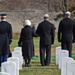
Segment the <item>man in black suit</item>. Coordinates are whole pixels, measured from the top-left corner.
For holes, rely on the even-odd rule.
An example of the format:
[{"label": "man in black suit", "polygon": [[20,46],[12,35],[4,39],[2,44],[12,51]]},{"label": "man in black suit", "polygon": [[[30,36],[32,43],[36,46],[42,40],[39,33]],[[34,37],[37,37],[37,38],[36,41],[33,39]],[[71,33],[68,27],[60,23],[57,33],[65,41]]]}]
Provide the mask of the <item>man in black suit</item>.
[{"label": "man in black suit", "polygon": [[[50,15],[46,14],[44,16],[44,21],[40,23],[39,24],[37,29],[36,32],[38,35],[39,37],[40,35],[40,57],[41,65],[44,66],[48,66],[50,62],[51,54],[51,44],[55,43],[54,42],[54,25],[53,24],[49,22],[49,16]],[[46,53],[46,58],[45,56]]]},{"label": "man in black suit", "polygon": [[11,24],[6,21],[6,14],[1,14],[1,18],[0,27],[0,65],[1,67],[1,63],[7,61],[8,55],[9,57],[9,53],[10,47],[9,49],[9,44],[11,44],[12,40],[12,29]]},{"label": "man in black suit", "polygon": [[72,53],[72,42],[74,42],[75,38],[74,30],[75,22],[71,19],[70,18],[71,13],[68,11],[66,12],[65,13],[65,18],[64,19],[60,21],[58,29],[58,42],[61,42],[61,45],[62,49],[68,50],[69,52],[69,57],[71,57]]}]

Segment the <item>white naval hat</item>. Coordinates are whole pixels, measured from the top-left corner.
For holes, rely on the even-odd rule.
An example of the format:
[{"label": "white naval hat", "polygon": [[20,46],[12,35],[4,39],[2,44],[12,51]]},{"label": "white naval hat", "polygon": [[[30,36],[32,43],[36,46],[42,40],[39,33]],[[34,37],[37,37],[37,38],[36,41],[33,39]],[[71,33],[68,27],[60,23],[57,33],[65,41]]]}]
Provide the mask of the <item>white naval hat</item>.
[{"label": "white naval hat", "polygon": [[68,11],[64,13],[67,15],[69,15],[72,14]]},{"label": "white naval hat", "polygon": [[31,26],[31,21],[29,20],[25,20],[25,27],[26,25]]},{"label": "white naval hat", "polygon": [[44,17],[49,17],[49,15],[48,14],[44,14]]}]

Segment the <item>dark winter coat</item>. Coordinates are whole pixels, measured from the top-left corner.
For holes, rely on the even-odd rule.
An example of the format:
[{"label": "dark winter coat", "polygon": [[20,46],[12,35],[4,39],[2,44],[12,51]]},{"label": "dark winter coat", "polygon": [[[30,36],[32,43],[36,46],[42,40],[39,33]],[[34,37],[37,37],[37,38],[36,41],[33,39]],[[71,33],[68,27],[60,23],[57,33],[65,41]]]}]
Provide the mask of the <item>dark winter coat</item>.
[{"label": "dark winter coat", "polygon": [[12,41],[12,28],[10,23],[9,25],[9,23],[5,21],[1,21],[0,24],[0,55],[5,55],[9,53],[9,45]]},{"label": "dark winter coat", "polygon": [[65,19],[61,20],[59,25],[58,32],[58,41],[61,42],[61,41],[72,42],[74,39],[75,41],[75,34],[74,30],[75,32],[74,26],[75,28],[75,22],[69,18],[63,18]]},{"label": "dark winter coat", "polygon": [[20,46],[22,46],[22,52],[24,59],[29,58],[27,59],[31,59],[31,58],[33,55],[33,31],[31,27],[29,26],[24,26],[26,27],[22,28],[19,41],[18,44]]},{"label": "dark winter coat", "polygon": [[41,22],[38,27],[36,32],[40,37],[40,45],[50,45],[54,43],[54,31],[55,29],[53,24],[48,21],[44,20],[46,21]]}]

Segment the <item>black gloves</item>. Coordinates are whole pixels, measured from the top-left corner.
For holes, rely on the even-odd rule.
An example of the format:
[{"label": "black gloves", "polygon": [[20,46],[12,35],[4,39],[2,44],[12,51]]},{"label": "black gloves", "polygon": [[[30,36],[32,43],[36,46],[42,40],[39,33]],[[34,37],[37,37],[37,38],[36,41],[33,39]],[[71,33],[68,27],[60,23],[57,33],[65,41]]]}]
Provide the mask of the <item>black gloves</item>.
[{"label": "black gloves", "polygon": [[55,42],[51,42],[52,46],[54,43]]},{"label": "black gloves", "polygon": [[11,44],[12,40],[11,38],[9,41],[9,44]]},{"label": "black gloves", "polygon": [[71,41],[74,43],[75,43],[75,40]]},{"label": "black gloves", "polygon": [[58,42],[61,42],[61,39],[58,39]]},{"label": "black gloves", "polygon": [[22,47],[22,43],[19,43],[18,41],[18,46],[21,47]]}]

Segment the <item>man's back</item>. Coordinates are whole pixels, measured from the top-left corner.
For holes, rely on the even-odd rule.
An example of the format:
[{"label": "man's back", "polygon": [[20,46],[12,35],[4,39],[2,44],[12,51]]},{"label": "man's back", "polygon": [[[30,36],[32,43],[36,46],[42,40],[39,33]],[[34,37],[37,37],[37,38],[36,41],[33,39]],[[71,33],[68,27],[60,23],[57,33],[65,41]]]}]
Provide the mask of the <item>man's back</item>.
[{"label": "man's back", "polygon": [[2,34],[7,33],[8,33],[10,29],[11,25],[7,22],[5,21],[1,21],[0,24],[0,34],[4,33]]},{"label": "man's back", "polygon": [[1,21],[0,24],[0,47],[1,51],[0,49],[0,55],[3,54],[7,54],[9,50],[9,44],[11,43],[12,37],[12,29],[11,25],[7,22],[5,21]]},{"label": "man's back", "polygon": [[74,21],[69,18],[66,18],[62,20],[59,25],[58,36],[59,38],[61,32],[62,34],[62,40],[64,40],[69,42],[73,41],[72,40],[73,35],[72,37],[73,33],[73,26],[75,25]]},{"label": "man's back", "polygon": [[46,45],[52,44],[51,43],[51,36],[54,42],[54,28],[53,24],[48,21],[44,21],[40,23],[37,30],[37,33],[40,37],[40,43]]},{"label": "man's back", "polygon": [[66,18],[62,20],[61,23],[61,28],[62,32],[61,30],[62,34],[64,31],[65,33],[72,32],[74,23],[73,20],[70,19],[70,18]]}]

